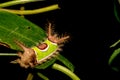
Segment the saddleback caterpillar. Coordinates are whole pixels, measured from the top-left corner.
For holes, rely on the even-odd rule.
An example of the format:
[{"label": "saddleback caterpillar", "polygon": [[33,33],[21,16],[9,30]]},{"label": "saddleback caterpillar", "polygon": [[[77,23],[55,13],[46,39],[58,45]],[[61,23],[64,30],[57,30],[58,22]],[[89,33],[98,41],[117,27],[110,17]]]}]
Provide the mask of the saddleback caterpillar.
[{"label": "saddleback caterpillar", "polygon": [[66,42],[69,37],[70,36],[58,36],[58,34],[55,34],[53,31],[51,26],[52,26],[50,22],[47,29],[47,38],[44,39],[44,41],[35,46],[30,47],[30,48],[25,46],[22,42],[16,41],[15,41],[17,45],[23,49],[23,52],[18,52],[18,54],[19,58],[11,62],[14,63],[19,63],[21,67],[28,68],[28,67],[33,68],[36,66],[45,62],[56,56],[58,55],[56,54],[60,53],[58,52],[62,50],[61,47],[62,47],[64,42]]}]

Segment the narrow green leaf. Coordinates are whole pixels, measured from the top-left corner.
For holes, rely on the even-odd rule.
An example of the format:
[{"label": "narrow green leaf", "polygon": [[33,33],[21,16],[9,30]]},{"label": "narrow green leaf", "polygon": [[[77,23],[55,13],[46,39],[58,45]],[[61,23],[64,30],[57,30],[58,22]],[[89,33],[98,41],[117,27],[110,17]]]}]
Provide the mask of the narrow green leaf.
[{"label": "narrow green leaf", "polygon": [[61,65],[54,63],[52,67],[54,69],[62,72],[67,75],[73,80],[80,80],[80,79],[77,75],[67,68]]},{"label": "narrow green leaf", "polygon": [[44,63],[40,65],[38,65],[34,68],[39,69],[45,69],[51,65],[56,61],[56,58],[53,58]]},{"label": "narrow green leaf", "polygon": [[114,0],[113,4],[114,6],[114,15],[118,22],[120,22],[119,14],[118,13],[117,8],[117,4],[115,4],[119,2],[116,0]]},{"label": "narrow green leaf", "polygon": [[33,76],[35,76],[31,73],[29,73],[27,79],[25,80],[33,80]]},{"label": "narrow green leaf", "polygon": [[108,62],[109,66],[115,58],[120,52],[120,48],[116,49],[110,57]]},{"label": "narrow green leaf", "polygon": [[109,47],[111,48],[114,47],[120,43],[120,40],[117,41],[113,44]]},{"label": "narrow green leaf", "polygon": [[15,5],[21,4],[25,3],[23,4],[27,3],[40,1],[44,1],[42,0],[13,0],[15,1],[10,1],[2,3],[0,3],[0,8],[7,7]]},{"label": "narrow green leaf", "polygon": [[23,15],[28,15],[41,13],[55,10],[60,9],[58,4],[52,4],[54,5],[47,6],[45,7],[32,10],[21,10],[7,9],[0,9],[0,11],[5,11],[16,14]]},{"label": "narrow green leaf", "polygon": [[15,40],[17,40],[23,43],[24,44],[26,45],[24,46],[31,47],[37,45],[41,40],[45,39],[46,35],[45,31],[37,25],[33,23],[26,19],[14,14],[8,12],[2,11],[0,11],[0,42],[3,43],[7,44],[12,49],[18,50],[20,48],[16,45]]},{"label": "narrow green leaf", "polygon": [[56,57],[57,59],[58,60],[64,64],[66,66],[73,72],[74,72],[74,65],[66,58],[60,54]]},{"label": "narrow green leaf", "polygon": [[49,80],[46,76],[41,73],[38,72],[37,75],[44,80]]},{"label": "narrow green leaf", "polygon": [[112,67],[113,70],[117,72],[119,71],[119,69],[115,67]]}]

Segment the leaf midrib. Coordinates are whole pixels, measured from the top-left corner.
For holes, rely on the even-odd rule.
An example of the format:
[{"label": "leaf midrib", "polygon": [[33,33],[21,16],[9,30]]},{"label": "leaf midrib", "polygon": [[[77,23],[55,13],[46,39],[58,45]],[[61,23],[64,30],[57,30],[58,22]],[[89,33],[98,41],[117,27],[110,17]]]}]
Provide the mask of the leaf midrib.
[{"label": "leaf midrib", "polygon": [[[28,39],[30,38],[24,36],[19,33],[15,32],[17,31],[12,31],[4,27],[0,26],[0,28],[5,30],[11,33],[11,31],[13,35],[14,34],[18,35],[23,38],[27,40],[33,42],[31,43],[35,43],[32,39]],[[18,28],[19,28],[19,27],[18,26]]]}]

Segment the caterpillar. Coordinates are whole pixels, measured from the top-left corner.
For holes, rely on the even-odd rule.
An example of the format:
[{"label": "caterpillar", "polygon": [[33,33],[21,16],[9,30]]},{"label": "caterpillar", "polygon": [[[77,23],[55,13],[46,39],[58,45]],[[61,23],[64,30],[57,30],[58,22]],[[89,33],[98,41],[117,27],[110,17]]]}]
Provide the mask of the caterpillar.
[{"label": "caterpillar", "polygon": [[18,41],[15,41],[17,45],[23,49],[23,52],[18,52],[18,56],[19,58],[11,62],[14,62],[19,63],[21,67],[28,68],[28,67],[33,68],[36,66],[41,64],[47,61],[56,56],[59,52],[60,51],[62,51],[61,47],[63,46],[63,43],[67,41],[69,37],[68,35],[63,36],[59,37],[61,36],[58,36],[58,34],[52,34],[55,32],[52,30],[51,23],[49,23],[47,31],[47,37],[48,38],[44,39],[44,41],[40,43],[36,46],[34,46],[30,48],[27,47],[22,43]]}]

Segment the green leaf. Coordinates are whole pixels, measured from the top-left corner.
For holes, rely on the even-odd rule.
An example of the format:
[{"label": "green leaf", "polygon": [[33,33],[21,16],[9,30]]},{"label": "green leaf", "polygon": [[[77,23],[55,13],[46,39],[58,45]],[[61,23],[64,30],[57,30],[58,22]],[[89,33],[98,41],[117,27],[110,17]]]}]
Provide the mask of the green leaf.
[{"label": "green leaf", "polygon": [[0,42],[3,43],[7,44],[12,49],[19,50],[19,47],[16,45],[15,40],[17,40],[23,43],[24,44],[26,45],[24,46],[31,47],[37,45],[38,43],[44,39],[45,39],[46,35],[45,31],[42,28],[26,19],[14,14],[7,12],[4,11],[0,11]]},{"label": "green leaf", "polygon": [[36,66],[35,68],[38,69],[45,69],[51,65],[56,61],[56,58],[53,58],[44,63]]},{"label": "green leaf", "polygon": [[108,62],[109,66],[115,58],[120,52],[120,48],[116,49],[110,57]]},{"label": "green leaf", "polygon": [[49,80],[48,77],[47,77],[41,73],[38,72],[37,75],[44,80]]},{"label": "green leaf", "polygon": [[58,60],[64,64],[66,66],[73,72],[74,72],[74,65],[66,58],[60,54],[56,57],[57,59]]},{"label": "green leaf", "polygon": [[117,72],[120,70],[116,67],[112,67],[113,70]]},{"label": "green leaf", "polygon": [[109,47],[111,48],[114,47],[120,43],[120,40],[117,41],[113,44]]},{"label": "green leaf", "polygon": [[27,79],[25,80],[33,80],[34,75],[31,73],[29,73]]},{"label": "green leaf", "polygon": [[120,24],[120,17],[119,10],[118,5],[119,7],[118,0],[114,0],[113,5],[114,3],[114,13],[115,17]]},{"label": "green leaf", "polygon": [[68,76],[73,80],[81,80],[77,75],[67,68],[61,65],[54,63],[52,67],[54,69],[62,72]]},{"label": "green leaf", "polygon": [[7,7],[15,5],[21,4],[25,3],[23,4],[27,3],[39,1],[44,1],[42,0],[13,0],[15,1],[10,1],[2,3],[0,3],[0,8]]}]

